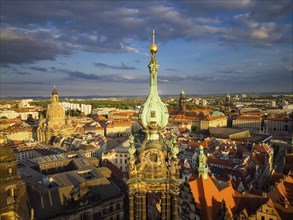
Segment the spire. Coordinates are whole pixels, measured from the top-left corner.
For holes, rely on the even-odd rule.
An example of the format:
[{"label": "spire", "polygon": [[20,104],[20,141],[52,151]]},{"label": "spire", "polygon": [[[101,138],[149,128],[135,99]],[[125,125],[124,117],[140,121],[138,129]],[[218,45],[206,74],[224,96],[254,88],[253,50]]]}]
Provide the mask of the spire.
[{"label": "spire", "polygon": [[56,89],[56,85],[54,85],[54,88],[52,92],[52,95],[56,95],[57,94],[58,96],[58,93]]},{"label": "spire", "polygon": [[198,177],[202,176],[204,178],[202,179],[207,179],[208,175],[208,167],[206,161],[206,157],[204,153],[203,147],[201,144],[199,147],[200,152],[199,155],[199,160],[198,173]]},{"label": "spire", "polygon": [[156,63],[156,59],[155,54],[157,53],[158,49],[157,45],[155,43],[155,32],[153,28],[152,37],[152,45],[150,47],[150,51],[152,55],[151,63]]},{"label": "spire", "polygon": [[51,103],[55,103],[59,102],[59,97],[58,93],[56,89],[56,87],[54,84],[54,88],[52,92],[51,99]]},{"label": "spire", "polygon": [[185,95],[185,92],[183,88],[182,87],[181,95]]},{"label": "spire", "polygon": [[159,136],[158,131],[164,129],[168,122],[168,117],[169,117],[167,108],[161,100],[158,94],[157,77],[159,65],[156,60],[155,54],[157,53],[158,49],[155,43],[155,33],[153,29],[152,36],[152,43],[150,47],[150,51],[152,55],[151,60],[149,66],[148,64],[150,75],[150,89],[149,94],[146,101],[140,110],[139,117],[139,121],[142,127],[147,130],[151,131],[149,137],[148,135],[148,140],[158,140]]}]

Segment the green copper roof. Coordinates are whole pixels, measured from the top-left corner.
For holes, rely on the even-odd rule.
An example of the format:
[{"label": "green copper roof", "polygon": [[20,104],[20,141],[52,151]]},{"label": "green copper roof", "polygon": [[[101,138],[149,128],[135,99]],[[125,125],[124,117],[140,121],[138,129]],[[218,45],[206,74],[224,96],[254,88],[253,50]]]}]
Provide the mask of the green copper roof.
[{"label": "green copper roof", "polygon": [[157,48],[153,41],[151,48],[152,57],[149,66],[148,64],[150,75],[150,89],[149,94],[139,113],[139,121],[142,127],[147,130],[153,131],[147,140],[158,140],[159,137],[156,131],[163,129],[167,125],[169,116],[167,107],[165,105],[161,100],[158,94],[157,77],[159,65],[156,61],[155,55],[157,51]]}]

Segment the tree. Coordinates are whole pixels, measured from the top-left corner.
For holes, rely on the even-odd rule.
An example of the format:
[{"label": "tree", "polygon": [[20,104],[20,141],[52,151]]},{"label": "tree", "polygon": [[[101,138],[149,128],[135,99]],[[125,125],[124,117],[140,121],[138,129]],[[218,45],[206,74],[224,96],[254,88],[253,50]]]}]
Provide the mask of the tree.
[{"label": "tree", "polygon": [[200,127],[198,126],[192,126],[191,129],[192,132],[200,130]]}]

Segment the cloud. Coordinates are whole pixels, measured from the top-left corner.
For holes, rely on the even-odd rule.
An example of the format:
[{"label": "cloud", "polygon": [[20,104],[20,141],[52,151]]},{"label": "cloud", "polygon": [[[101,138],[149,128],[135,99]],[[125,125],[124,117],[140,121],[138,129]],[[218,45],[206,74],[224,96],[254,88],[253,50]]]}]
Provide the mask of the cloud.
[{"label": "cloud", "polygon": [[94,81],[109,82],[119,82],[136,83],[140,83],[148,81],[148,78],[145,76],[134,76],[122,74],[90,74],[78,71],[73,71],[62,69],[56,69],[60,72],[67,74],[67,76],[63,79],[68,80],[74,80],[78,79]]},{"label": "cloud", "polygon": [[5,67],[2,66],[1,71],[1,72],[4,76],[4,74],[7,76],[12,74],[23,75],[31,75],[31,73],[26,71],[20,70],[15,68]]},{"label": "cloud", "polygon": [[254,30],[251,34],[252,38],[261,39],[267,39],[269,36],[267,32],[263,30]]},{"label": "cloud", "polygon": [[159,74],[158,77],[158,82],[165,83],[169,83],[186,82],[190,81],[201,82],[210,81],[217,80],[217,78],[215,76],[211,75],[190,75],[192,74],[186,75],[179,75],[163,74]]},{"label": "cloud", "polygon": [[101,80],[101,77],[97,75],[93,74],[88,74],[78,71],[61,70],[61,72],[67,73],[68,75],[69,76],[64,79],[72,80],[77,79],[96,80]]},{"label": "cloud", "polygon": [[[23,33],[19,32],[14,29],[2,28],[0,32],[1,53],[1,57],[0,61],[1,65],[14,64],[34,63],[35,61],[46,60],[55,60],[56,56],[61,54],[65,55],[70,53],[70,52],[59,47],[58,47],[56,43],[44,40],[45,39],[40,39],[38,35],[43,35],[42,31],[28,32],[24,31]],[[51,38],[51,36],[47,36],[47,38]],[[50,35],[50,32],[45,34]]]},{"label": "cloud", "polygon": [[[145,49],[139,49],[137,42],[143,42],[150,41],[151,29],[156,28],[159,41],[166,42],[178,39],[212,41],[217,41],[222,45],[229,45],[233,47],[240,45],[268,47],[274,44],[291,44],[292,38],[292,23],[277,23],[280,19],[289,18],[292,4],[288,1],[270,2],[265,5],[261,2],[247,0],[221,1],[216,2],[208,0],[197,2],[186,1],[156,2],[151,4],[131,2],[131,8],[128,2],[120,1],[98,2],[100,1],[85,2],[81,5],[77,2],[68,1],[56,2],[46,1],[34,2],[33,5],[26,2],[18,2],[18,7],[7,1],[3,3],[1,22],[5,28],[12,27],[20,33],[9,36],[2,45],[7,45],[3,50],[5,55],[1,63],[25,63],[40,60],[54,60],[59,55],[71,54],[77,51],[87,51],[99,53],[137,53],[146,55]],[[21,49],[12,46],[16,42],[22,42]],[[29,51],[28,56],[20,56],[25,51]],[[273,22],[277,25],[269,27]],[[81,14],[84,16],[76,16]]]},{"label": "cloud", "polygon": [[10,84],[14,85],[12,84],[19,85],[28,84],[31,85],[29,84],[44,85],[48,83],[41,82],[27,81],[18,82],[14,81],[7,81],[5,82],[1,82],[1,84]]},{"label": "cloud", "polygon": [[178,72],[180,71],[176,68],[167,68],[164,70],[168,71],[173,72]]},{"label": "cloud", "polygon": [[19,71],[15,71],[17,72],[13,72],[19,75],[31,75],[31,73],[27,72]]},{"label": "cloud", "polygon": [[217,70],[217,72],[230,75],[238,75],[244,72],[240,69],[230,68],[226,68],[228,69]]},{"label": "cloud", "polygon": [[32,70],[40,71],[44,72],[47,72],[47,70],[48,69],[37,66],[33,66],[29,68]]},{"label": "cloud", "polygon": [[129,66],[125,64],[122,61],[120,66],[115,65],[111,65],[103,63],[94,63],[95,66],[100,68],[103,69],[108,69],[106,68],[111,69],[126,70],[136,70],[137,68],[133,66]]}]

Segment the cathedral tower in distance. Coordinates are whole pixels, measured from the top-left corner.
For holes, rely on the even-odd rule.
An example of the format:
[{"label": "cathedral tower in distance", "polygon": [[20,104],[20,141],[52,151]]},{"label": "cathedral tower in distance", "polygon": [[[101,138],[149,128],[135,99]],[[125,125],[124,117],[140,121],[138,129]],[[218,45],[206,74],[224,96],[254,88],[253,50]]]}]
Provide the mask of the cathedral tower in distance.
[{"label": "cathedral tower in distance", "polygon": [[182,89],[179,100],[179,111],[181,112],[185,112],[186,110],[186,98],[185,91]]},{"label": "cathedral tower in distance", "polygon": [[[137,133],[130,136],[130,143],[129,152],[130,156],[129,169],[129,179],[128,183],[129,193],[129,220],[135,220],[158,219],[167,220],[171,219],[178,220],[178,202],[179,188],[181,184],[181,180],[179,177],[179,171],[177,154],[180,150],[176,144],[176,136],[172,131],[169,139],[164,138],[163,132],[168,122],[169,115],[166,106],[161,100],[158,94],[157,79],[157,74],[159,66],[156,60],[156,52],[159,50],[154,41],[154,30],[153,33],[153,42],[150,48],[152,57],[149,65],[150,77],[150,90],[147,98],[139,113],[139,122],[143,129],[142,133]],[[157,215],[151,215],[154,211]]]}]

